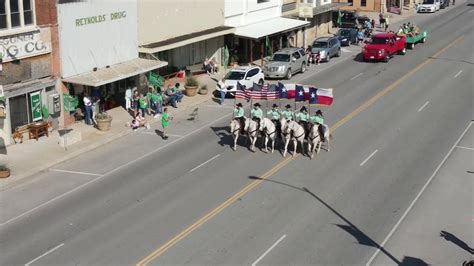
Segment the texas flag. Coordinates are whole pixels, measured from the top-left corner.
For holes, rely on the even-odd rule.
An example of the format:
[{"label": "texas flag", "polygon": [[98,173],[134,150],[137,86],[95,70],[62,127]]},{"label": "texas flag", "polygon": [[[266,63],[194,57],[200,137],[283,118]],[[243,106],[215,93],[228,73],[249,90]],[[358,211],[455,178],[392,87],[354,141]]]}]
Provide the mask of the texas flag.
[{"label": "texas flag", "polygon": [[328,89],[316,88],[310,87],[309,90],[309,104],[330,105],[332,104],[333,100],[333,91],[332,89]]}]

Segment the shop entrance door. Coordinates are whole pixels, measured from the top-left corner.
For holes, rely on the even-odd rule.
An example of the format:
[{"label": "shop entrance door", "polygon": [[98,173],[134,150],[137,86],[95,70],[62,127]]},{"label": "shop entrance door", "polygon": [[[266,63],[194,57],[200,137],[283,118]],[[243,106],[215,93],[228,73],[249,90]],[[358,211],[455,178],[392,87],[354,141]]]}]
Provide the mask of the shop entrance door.
[{"label": "shop entrance door", "polygon": [[22,95],[10,98],[9,99],[10,113],[11,125],[11,129],[12,133],[14,132],[15,128],[21,126],[25,125],[29,123],[28,110],[28,105],[27,98],[25,94]]}]

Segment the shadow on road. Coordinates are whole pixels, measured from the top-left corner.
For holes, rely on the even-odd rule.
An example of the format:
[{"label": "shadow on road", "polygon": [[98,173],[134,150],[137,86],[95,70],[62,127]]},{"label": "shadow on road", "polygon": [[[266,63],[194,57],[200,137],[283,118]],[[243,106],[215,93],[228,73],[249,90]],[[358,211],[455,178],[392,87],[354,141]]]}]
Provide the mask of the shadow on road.
[{"label": "shadow on road", "polygon": [[474,255],[474,249],[470,247],[469,246],[469,245],[454,235],[446,231],[443,231],[443,229],[440,233],[440,237],[442,237],[446,240],[451,242],[469,253]]},{"label": "shadow on road", "polygon": [[[233,138],[231,134],[228,132],[230,131],[229,126],[226,126],[222,127],[210,127],[213,131],[219,138],[218,144],[222,146],[225,146],[232,147],[233,143]],[[240,136],[237,143],[238,146],[245,146],[246,138],[246,136]]]},{"label": "shadow on road", "polygon": [[420,265],[422,266],[429,265],[422,260],[417,258],[409,257],[405,256],[401,262],[390,253],[383,247],[381,246],[356,226],[328,204],[323,200],[315,194],[305,187],[298,187],[282,182],[274,180],[268,179],[263,179],[260,177],[253,176],[249,176],[248,179],[259,180],[264,180],[264,181],[282,185],[304,192],[310,195],[335,214],[346,223],[345,225],[341,224],[336,224],[336,225],[356,238],[359,244],[374,247],[378,249],[395,263],[398,265],[408,266],[415,265]]}]

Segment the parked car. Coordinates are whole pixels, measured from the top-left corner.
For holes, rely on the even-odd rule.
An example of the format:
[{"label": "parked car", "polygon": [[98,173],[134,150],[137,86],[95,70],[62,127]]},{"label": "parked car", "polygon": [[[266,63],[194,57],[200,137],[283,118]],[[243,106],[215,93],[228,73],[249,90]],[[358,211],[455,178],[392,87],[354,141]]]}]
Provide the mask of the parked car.
[{"label": "parked car", "polygon": [[264,68],[264,72],[265,78],[283,78],[290,79],[294,73],[300,72],[303,73],[306,71],[306,55],[304,49],[300,48],[284,48],[274,53],[270,60]]},{"label": "parked car", "polygon": [[418,6],[418,13],[427,12],[433,13],[439,10],[440,8],[440,0],[423,0],[422,4]]},{"label": "parked car", "polygon": [[339,29],[335,35],[339,40],[343,46],[349,46],[349,45],[357,42],[357,30],[353,28],[341,28],[343,29]]},{"label": "parked car", "polygon": [[[359,15],[357,12],[351,11],[341,11],[341,15],[342,15],[341,19],[341,23],[340,27],[343,28],[358,28],[359,25],[363,25],[365,21],[371,21],[369,20],[371,19],[366,16]],[[332,21],[334,26],[337,26],[337,20],[339,13],[338,11],[333,11],[332,16]]]},{"label": "parked car", "polygon": [[255,82],[256,83],[262,85],[264,84],[264,76],[263,72],[260,67],[256,66],[240,66],[229,71],[224,78],[224,83],[227,90],[228,95],[234,96],[237,89],[237,82],[243,85],[247,88],[251,88]]},{"label": "parked car", "polygon": [[337,36],[333,36],[331,37],[320,37],[313,41],[312,48],[312,53],[315,53],[320,52],[321,61],[324,61],[329,62],[331,57],[335,57],[333,56],[339,57],[341,54],[341,44]]},{"label": "parked car", "polygon": [[398,36],[393,33],[382,33],[373,35],[370,41],[366,43],[362,50],[363,61],[378,60],[382,60],[387,63],[394,54],[399,53],[403,55],[406,54],[406,40],[405,36]]}]

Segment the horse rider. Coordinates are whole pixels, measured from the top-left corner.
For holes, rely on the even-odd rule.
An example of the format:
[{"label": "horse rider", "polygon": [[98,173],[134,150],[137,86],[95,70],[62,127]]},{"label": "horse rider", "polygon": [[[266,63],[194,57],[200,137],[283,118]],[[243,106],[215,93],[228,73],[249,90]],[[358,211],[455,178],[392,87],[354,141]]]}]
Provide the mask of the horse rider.
[{"label": "horse rider", "polygon": [[310,116],[310,121],[313,125],[318,126],[318,131],[320,135],[321,141],[325,142],[325,138],[324,136],[326,128],[324,125],[324,119],[323,114],[321,110],[317,110],[314,115]]},{"label": "horse rider", "polygon": [[281,115],[284,119],[289,120],[294,120],[294,112],[290,109],[292,108],[290,104],[288,104],[284,107],[286,108],[285,110],[281,112]]},{"label": "horse rider", "polygon": [[309,115],[305,106],[302,106],[299,112],[295,115],[298,120],[298,123],[304,128],[306,136],[309,132],[309,126],[308,122],[309,118]]},{"label": "horse rider", "polygon": [[280,111],[277,104],[273,104],[271,110],[267,111],[267,116],[269,117],[276,127],[277,133],[280,134],[281,128],[281,124],[280,120],[281,116]]},{"label": "horse rider", "polygon": [[234,110],[234,119],[240,122],[240,127],[242,135],[244,133],[245,121],[244,111],[242,103],[237,103]]},{"label": "horse rider", "polygon": [[260,107],[262,106],[258,102],[254,104],[254,108],[251,110],[251,114],[252,120],[256,121],[257,123],[257,129],[261,128],[260,127],[260,122],[263,118],[263,112],[261,108]]}]

